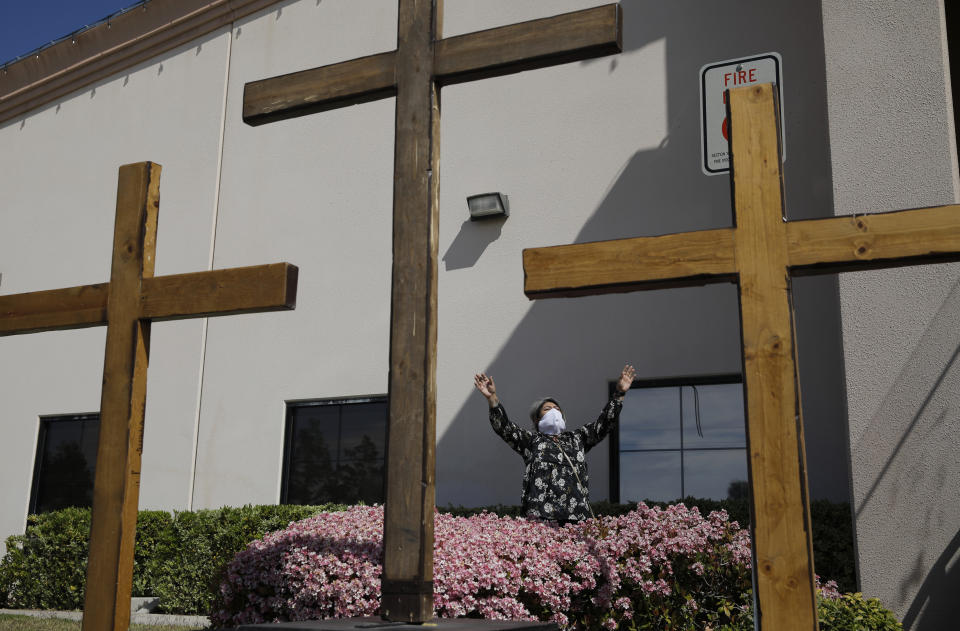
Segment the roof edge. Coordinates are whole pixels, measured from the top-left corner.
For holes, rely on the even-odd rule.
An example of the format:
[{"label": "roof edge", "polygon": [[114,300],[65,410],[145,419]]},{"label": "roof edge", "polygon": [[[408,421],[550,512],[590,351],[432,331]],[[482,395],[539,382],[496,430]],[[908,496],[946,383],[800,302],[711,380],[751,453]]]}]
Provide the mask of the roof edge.
[{"label": "roof edge", "polygon": [[248,15],[277,3],[280,0],[151,0],[95,26],[75,33],[54,44],[5,66],[0,71],[0,125],[92,84],[205,35]]}]

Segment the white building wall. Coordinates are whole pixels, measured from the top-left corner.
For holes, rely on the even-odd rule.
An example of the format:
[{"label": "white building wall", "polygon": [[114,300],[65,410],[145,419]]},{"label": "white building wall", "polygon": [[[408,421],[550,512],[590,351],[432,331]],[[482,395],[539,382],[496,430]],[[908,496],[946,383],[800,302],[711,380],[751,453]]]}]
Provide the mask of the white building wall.
[{"label": "white building wall", "polygon": [[[4,294],[107,280],[117,165],[148,158],[164,164],[157,274],[208,269],[238,266],[287,260],[301,267],[296,311],[158,324],[153,333],[141,507],[196,508],[279,501],[285,400],[384,394],[387,386],[394,101],[390,99],[254,128],[240,121],[243,83],[395,48],[396,4],[393,0],[304,0],[279,4],[173,53],[0,128],[1,269]],[[819,8],[744,0],[723,5],[636,0],[624,2],[624,53],[613,57],[443,88],[442,119],[437,451],[438,504],[517,503],[522,463],[488,428],[485,403],[471,388],[475,371],[491,372],[514,419],[524,423],[528,401],[548,393],[558,396],[575,426],[596,416],[622,363],[633,362],[643,379],[740,371],[737,290],[731,285],[529,303],[522,293],[521,250],[528,247],[714,228],[731,224],[729,180],[700,172],[699,70],[706,63],[774,51],[784,58],[788,213],[792,218],[828,215],[832,206]],[[23,529],[39,414],[97,410],[103,331],[87,330],[0,339],[4,423],[15,438],[0,445],[2,535]],[[833,464],[845,445],[835,282],[806,280],[797,293],[802,382],[811,395],[804,402],[813,495],[845,498],[846,470]],[[592,0],[510,2],[446,0],[444,32],[447,36],[601,4]],[[511,218],[482,224],[467,221],[465,196],[495,189],[511,196]],[[593,498],[607,497],[607,445],[591,452]],[[70,265],[58,264],[71,242],[83,242]],[[62,210],[78,203],[88,210],[82,217]],[[32,209],[46,209],[46,224]]]},{"label": "white building wall", "polygon": [[[228,33],[216,33],[0,127],[0,269],[3,294],[98,283],[109,281],[118,166],[149,159],[163,165],[156,265],[156,275],[207,270],[213,223]],[[0,532],[3,537],[23,530],[30,493],[40,416],[99,411],[105,329],[86,329],[0,338],[0,393],[4,438],[0,445]],[[142,508],[186,508],[189,496],[200,369],[202,323],[197,320],[157,324],[153,328],[141,499]]]},{"label": "white building wall", "polygon": [[[960,579],[955,558],[960,544],[960,435],[957,431],[960,378],[956,363],[960,326],[960,267],[953,264],[845,274],[840,276],[840,284],[859,577],[864,593],[878,597],[904,619],[906,629],[943,629],[955,627],[956,594]],[[824,0],[823,8],[836,214],[868,213],[957,202],[957,165],[942,0],[896,0],[874,1]]]},{"label": "white building wall", "polygon": [[379,0],[374,2],[287,2],[234,24],[221,195],[215,262],[217,268],[286,260],[300,266],[297,309],[289,313],[271,313],[211,320],[207,344],[195,503],[197,507],[279,502],[286,400],[386,394],[388,361],[394,100],[390,99],[258,127],[249,127],[241,121],[243,83],[396,48],[396,2]]}]

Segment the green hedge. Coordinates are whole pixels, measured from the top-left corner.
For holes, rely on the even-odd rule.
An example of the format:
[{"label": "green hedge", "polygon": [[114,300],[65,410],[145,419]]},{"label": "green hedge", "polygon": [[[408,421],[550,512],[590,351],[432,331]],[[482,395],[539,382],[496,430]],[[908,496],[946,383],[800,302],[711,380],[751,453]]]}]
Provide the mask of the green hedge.
[{"label": "green hedge", "polygon": [[25,535],[9,536],[6,542],[7,552],[0,564],[0,605],[12,608],[61,609],[82,608],[87,560],[90,519],[90,509],[68,508],[38,516],[29,516]]},{"label": "green hedge", "polygon": [[[344,510],[343,505],[307,506],[274,506],[268,505],[189,512],[139,511],[134,563],[133,596],[159,596],[161,610],[168,613],[206,614],[223,569],[236,553],[253,540],[296,521],[323,511]],[[48,513],[28,516],[26,532],[6,539],[7,553],[0,562],[0,607],[72,610],[82,608],[84,599],[90,520],[90,509],[69,508]]]},{"label": "green hedge", "polygon": [[[815,571],[823,581],[835,580],[841,592],[855,592],[857,588],[856,582],[851,513],[849,503],[838,503],[825,500],[815,500],[810,503]],[[695,506],[705,515],[717,510],[726,510],[731,520],[739,522],[743,528],[750,524],[750,507],[748,499],[718,500],[688,497],[682,501],[689,507]],[[495,505],[485,507],[469,508],[448,506],[439,510],[462,516],[469,516],[485,511],[504,516],[521,517],[520,506]],[[637,503],[617,504],[604,501],[591,503],[596,516],[618,516],[633,510]],[[645,501],[650,506],[666,507],[668,502]]]}]

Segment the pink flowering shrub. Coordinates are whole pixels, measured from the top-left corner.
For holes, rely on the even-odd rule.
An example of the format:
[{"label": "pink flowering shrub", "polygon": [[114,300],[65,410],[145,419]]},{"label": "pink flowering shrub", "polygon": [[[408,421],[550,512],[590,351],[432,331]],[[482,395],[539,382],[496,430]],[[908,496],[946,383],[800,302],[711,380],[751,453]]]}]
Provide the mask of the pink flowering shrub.
[{"label": "pink flowering shrub", "polygon": [[820,577],[815,575],[818,594],[821,600],[838,600],[842,598],[842,594],[839,590],[837,582],[833,580],[830,580],[825,583],[821,584]]},{"label": "pink flowering shrub", "polygon": [[[649,622],[651,628],[700,629],[713,627],[750,628],[750,535],[722,511],[704,517],[680,503],[661,510],[642,504],[624,516],[565,526],[488,514],[466,518],[435,514],[434,590],[436,614],[441,617],[480,617],[500,619],[554,620],[567,629],[638,628]],[[236,556],[227,569],[211,617],[214,627],[247,623],[372,615],[378,614],[382,550],[382,507],[358,507],[342,512],[321,514],[295,523],[254,542]]]}]

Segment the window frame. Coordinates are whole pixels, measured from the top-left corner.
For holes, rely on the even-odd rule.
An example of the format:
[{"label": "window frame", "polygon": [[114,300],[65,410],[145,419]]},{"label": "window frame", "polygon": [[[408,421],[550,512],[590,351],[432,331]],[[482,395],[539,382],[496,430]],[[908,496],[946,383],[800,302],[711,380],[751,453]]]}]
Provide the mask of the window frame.
[{"label": "window frame", "polygon": [[[38,436],[35,451],[34,465],[31,480],[31,487],[28,508],[28,514],[38,514],[39,489],[44,458],[50,423],[55,422],[97,421],[99,430],[100,412],[90,412],[88,413],[77,413],[42,415],[38,417]],[[96,462],[97,454],[95,452],[92,470],[95,480]],[[91,498],[93,495],[93,489],[91,485]]]},{"label": "window frame", "polygon": [[[743,385],[744,381],[742,373],[714,373],[690,376],[679,376],[634,380],[630,387],[631,390],[636,389],[713,385],[741,384],[743,391],[744,402],[746,406],[746,393]],[[609,439],[609,495],[611,503],[620,503],[620,437],[621,425],[619,422],[616,428],[611,433]],[[683,431],[681,426],[680,437],[680,450],[666,449],[634,450],[630,452],[643,451],[679,451],[681,459],[681,494],[683,493],[684,459]],[[728,448],[724,447],[696,448],[700,451],[744,449],[745,452],[749,447],[749,439],[745,425],[745,447]],[[609,392],[612,397],[617,387],[617,381],[611,380],[609,384]]]}]

